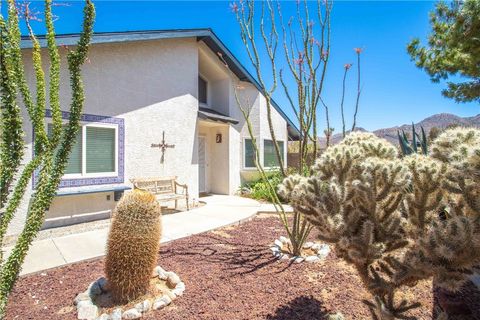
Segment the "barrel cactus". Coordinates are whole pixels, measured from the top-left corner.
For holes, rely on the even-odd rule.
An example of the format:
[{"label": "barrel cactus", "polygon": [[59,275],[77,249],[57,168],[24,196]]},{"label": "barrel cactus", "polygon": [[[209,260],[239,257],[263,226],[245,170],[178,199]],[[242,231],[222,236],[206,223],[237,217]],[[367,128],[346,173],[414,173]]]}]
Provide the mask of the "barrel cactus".
[{"label": "barrel cactus", "polygon": [[146,293],[149,287],[152,273],[157,261],[161,235],[161,209],[153,194],[137,190],[123,196],[115,209],[107,244],[107,255],[105,265],[105,271],[109,286],[114,300],[123,303],[133,300]]},{"label": "barrel cactus", "polygon": [[480,188],[478,184],[480,172],[480,131],[476,129],[450,129],[441,134],[432,145],[430,156],[415,153],[401,158],[396,148],[385,140],[368,133],[351,133],[340,143],[327,149],[317,161],[311,177],[290,176],[286,178],[280,188],[279,193],[290,202],[294,209],[303,214],[319,231],[319,238],[333,244],[337,255],[353,265],[367,289],[371,292],[374,299],[366,302],[375,319],[402,319],[408,317],[407,312],[420,304],[397,298],[397,293],[423,279],[434,278],[437,284],[449,290],[458,290],[480,262]]}]

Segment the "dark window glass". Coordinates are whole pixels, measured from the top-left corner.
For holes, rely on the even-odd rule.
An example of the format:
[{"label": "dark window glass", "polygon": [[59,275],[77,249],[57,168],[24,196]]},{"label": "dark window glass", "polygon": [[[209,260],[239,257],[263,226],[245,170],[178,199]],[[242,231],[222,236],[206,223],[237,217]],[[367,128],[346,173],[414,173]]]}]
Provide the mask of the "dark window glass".
[{"label": "dark window glass", "polygon": [[255,167],[255,151],[252,140],[250,139],[246,139],[244,140],[245,146],[244,165],[246,168],[250,168]]},{"label": "dark window glass", "polygon": [[200,103],[208,104],[207,103],[207,81],[202,78],[203,77],[198,77],[198,99]]},{"label": "dark window glass", "polygon": [[[274,144],[272,140],[264,140],[264,166],[267,167],[277,167],[279,166],[279,162],[276,154]],[[282,162],[284,161],[284,142],[282,141],[277,141],[277,142],[281,156]]]}]

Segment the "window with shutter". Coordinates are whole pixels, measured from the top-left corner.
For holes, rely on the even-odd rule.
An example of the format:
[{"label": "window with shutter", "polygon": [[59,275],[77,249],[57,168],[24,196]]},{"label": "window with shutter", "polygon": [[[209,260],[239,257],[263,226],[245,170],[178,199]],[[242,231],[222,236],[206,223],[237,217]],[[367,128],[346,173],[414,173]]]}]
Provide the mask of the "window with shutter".
[{"label": "window with shutter", "polygon": [[115,128],[109,128],[89,126],[86,129],[86,173],[104,173],[115,172]]},{"label": "window with shutter", "polygon": [[[81,127],[76,136],[76,140],[72,148],[67,165],[65,170],[65,174],[82,174],[82,130]],[[53,126],[50,122],[47,127],[49,138],[51,135],[53,130]]]}]

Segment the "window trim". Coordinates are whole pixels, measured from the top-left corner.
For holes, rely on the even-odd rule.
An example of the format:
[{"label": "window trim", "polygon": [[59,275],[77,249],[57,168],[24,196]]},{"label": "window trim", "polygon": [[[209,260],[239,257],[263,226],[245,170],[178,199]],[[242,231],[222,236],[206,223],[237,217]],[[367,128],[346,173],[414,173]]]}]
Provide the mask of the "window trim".
[{"label": "window trim", "polygon": [[[81,176],[65,175],[60,182],[59,188],[102,185],[109,184],[119,184],[124,183],[125,167],[124,169],[125,155],[125,122],[123,118],[112,117],[108,116],[87,114],[82,114],[80,122],[83,126],[91,124],[97,126],[103,125],[108,126],[117,126],[115,143],[116,143],[115,175],[111,173],[97,175],[97,173]],[[33,177],[32,189],[35,189],[38,180],[39,170],[36,170]],[[70,113],[62,110],[62,119],[67,122],[70,117]],[[46,120],[51,122],[52,114],[51,110],[47,109],[45,113]],[[35,133],[32,131],[32,137],[34,137]],[[32,157],[34,157],[33,148],[32,149]],[[34,138],[32,138],[32,142],[33,144]]]},{"label": "window trim", "polygon": [[[252,167],[247,167],[246,164],[246,140],[252,140],[253,143],[253,139],[250,137],[243,137],[242,140],[243,141],[242,146],[243,151],[242,160],[242,169],[245,170],[257,170],[257,168],[255,165]],[[258,138],[256,137],[254,138],[258,148],[258,142],[257,144]]]},{"label": "window trim", "polygon": [[[262,158],[263,168],[266,169],[279,169],[280,167],[279,165],[275,166],[265,166],[265,141],[272,141],[273,144],[273,139],[265,139],[264,137],[263,142],[263,149]],[[285,168],[285,141],[280,139],[276,139],[277,143],[280,142],[284,143],[283,144],[283,148],[282,161]],[[275,156],[276,158],[276,154],[274,154]]]}]

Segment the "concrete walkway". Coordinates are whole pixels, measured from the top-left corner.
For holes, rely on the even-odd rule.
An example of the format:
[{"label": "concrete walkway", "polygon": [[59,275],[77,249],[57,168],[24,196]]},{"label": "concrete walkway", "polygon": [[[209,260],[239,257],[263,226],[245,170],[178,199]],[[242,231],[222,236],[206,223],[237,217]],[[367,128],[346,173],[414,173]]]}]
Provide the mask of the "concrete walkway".
[{"label": "concrete walkway", "polygon": [[[259,212],[275,212],[272,206],[260,204],[255,200],[232,196],[213,195],[199,199],[207,205],[188,211],[162,216],[163,232],[162,243],[237,223],[249,218]],[[109,229],[105,228],[96,230],[37,241],[33,241],[22,269],[21,275],[32,273],[80,261],[102,256],[105,254],[106,243]],[[7,256],[11,251],[11,247],[5,249]]]}]

